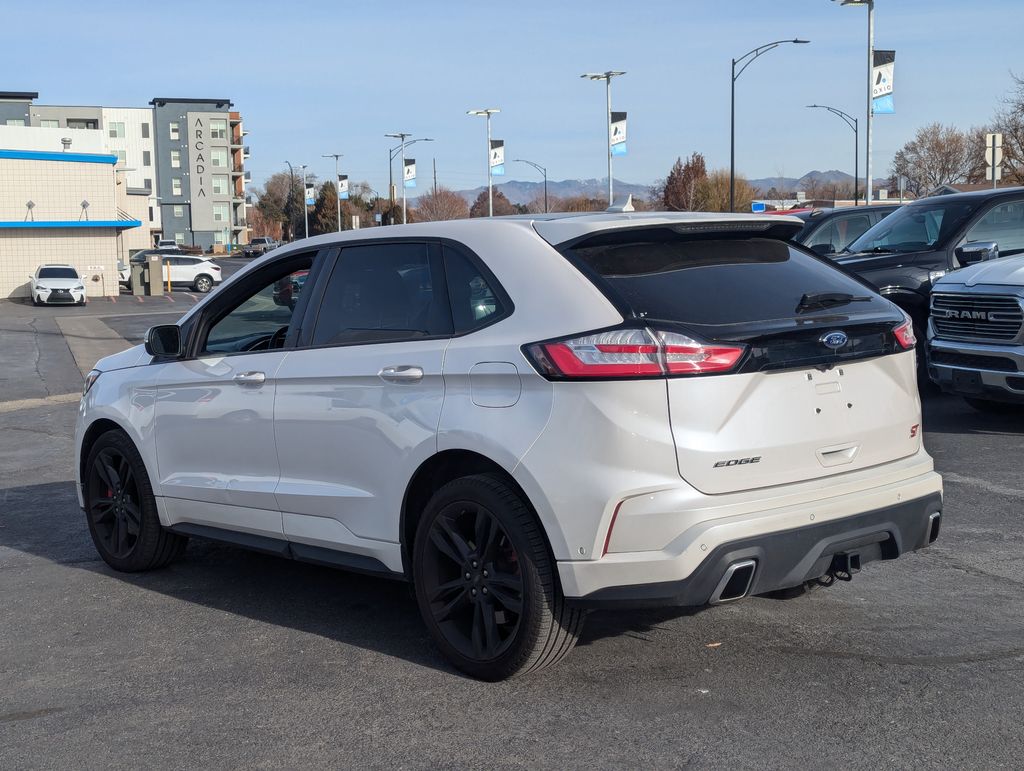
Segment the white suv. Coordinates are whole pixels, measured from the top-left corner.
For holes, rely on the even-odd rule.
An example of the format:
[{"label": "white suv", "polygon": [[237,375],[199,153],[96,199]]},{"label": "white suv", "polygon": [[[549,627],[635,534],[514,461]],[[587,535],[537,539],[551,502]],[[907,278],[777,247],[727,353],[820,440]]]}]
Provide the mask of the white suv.
[{"label": "white suv", "polygon": [[88,377],[76,432],[80,498],[98,551],[117,570],[143,570],[167,564],[195,536],[412,582],[425,623],[443,653],[459,668],[481,678],[498,679],[552,665],[573,647],[588,608],[659,604],[702,606],[848,578],[865,563],[924,547],[937,536],[942,505],[940,478],[922,444],[911,325],[905,315],[862,283],[786,240],[802,226],[797,219],[764,216],[582,214],[427,223],[326,235],[289,245],[245,267],[176,324],[152,328],[142,346],[102,360]]}]

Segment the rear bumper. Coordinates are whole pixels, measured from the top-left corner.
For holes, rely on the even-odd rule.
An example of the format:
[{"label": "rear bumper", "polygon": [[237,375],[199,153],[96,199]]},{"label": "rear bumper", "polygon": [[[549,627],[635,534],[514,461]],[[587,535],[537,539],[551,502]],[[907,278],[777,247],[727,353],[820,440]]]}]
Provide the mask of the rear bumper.
[{"label": "rear bumper", "polygon": [[1014,345],[976,344],[956,342],[933,338],[928,345],[928,373],[931,380],[944,392],[964,396],[1011,403],[1024,403],[1024,346]]},{"label": "rear bumper", "polygon": [[919,476],[879,488],[751,515],[709,520],[681,536],[662,550],[652,552],[612,553],[593,561],[563,561],[558,564],[563,591],[570,602],[586,607],[699,606],[709,604],[729,566],[747,559],[756,563],[748,595],[796,586],[827,573],[835,554],[855,551],[863,564],[878,559],[891,559],[928,545],[942,510],[941,477],[930,471]]}]

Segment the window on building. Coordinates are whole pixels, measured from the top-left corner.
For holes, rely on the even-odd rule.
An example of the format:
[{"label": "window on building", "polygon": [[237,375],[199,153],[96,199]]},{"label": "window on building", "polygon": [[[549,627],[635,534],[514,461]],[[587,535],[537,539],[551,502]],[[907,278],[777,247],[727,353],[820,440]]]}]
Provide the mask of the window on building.
[{"label": "window on building", "polygon": [[149,205],[148,210],[148,214],[149,222],[153,222],[154,220],[154,207]]},{"label": "window on building", "polygon": [[54,119],[41,119],[40,122],[40,127],[47,128],[59,128],[59,121]]},{"label": "window on building", "polygon": [[111,122],[109,125],[109,138],[123,138],[125,135],[125,126],[124,122]]},{"label": "window on building", "polygon": [[227,121],[223,119],[210,119],[210,130],[212,139],[226,139],[227,135]]},{"label": "window on building", "polygon": [[143,159],[143,166],[151,166],[151,152],[148,150],[144,150],[142,155]]},{"label": "window on building", "polygon": [[216,168],[226,168],[228,165],[228,153],[226,148],[211,148],[211,165]]},{"label": "window on building", "polygon": [[171,168],[181,168],[181,154],[179,150],[170,150],[170,162]]},{"label": "window on building", "polygon": [[227,195],[229,191],[229,179],[227,175],[212,175],[212,181],[213,193],[217,195]]},{"label": "window on building", "polygon": [[95,119],[73,118],[67,118],[67,128],[72,129],[98,129],[98,121]]},{"label": "window on building", "polygon": [[122,164],[126,163],[126,150],[115,150],[114,153],[117,158],[117,162]]},{"label": "window on building", "polygon": [[180,205],[173,205],[173,216],[176,218],[180,218],[184,217],[184,206]]},{"label": "window on building", "polygon": [[229,210],[229,204],[225,203],[214,203],[212,207],[213,213],[213,218],[215,222],[228,222],[230,217]]},{"label": "window on building", "polygon": [[177,244],[182,245],[185,243],[185,234],[182,232],[176,232],[174,235],[174,239]]},{"label": "window on building", "polygon": [[6,119],[6,125],[11,126],[25,126],[25,119]]},{"label": "window on building", "polygon": [[180,140],[180,130],[178,122],[170,122],[169,125],[169,138],[172,140]]},{"label": "window on building", "polygon": [[149,138],[150,134],[150,124],[147,122],[143,122],[141,125],[141,134],[142,138]]},{"label": "window on building", "polygon": [[214,234],[214,243],[218,245],[224,245],[228,243],[228,235],[227,231],[216,231]]},{"label": "window on building", "polygon": [[178,196],[182,196],[182,182],[181,178],[172,178],[171,183],[172,195]]},{"label": "window on building", "polygon": [[145,178],[143,187],[148,190],[152,191],[153,187],[151,178]]}]

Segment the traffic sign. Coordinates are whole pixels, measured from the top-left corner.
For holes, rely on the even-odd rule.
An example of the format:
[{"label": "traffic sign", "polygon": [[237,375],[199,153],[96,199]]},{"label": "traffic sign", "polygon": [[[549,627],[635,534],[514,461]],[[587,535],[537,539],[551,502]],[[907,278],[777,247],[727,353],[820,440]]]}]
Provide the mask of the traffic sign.
[{"label": "traffic sign", "polygon": [[1003,158],[1003,147],[990,145],[986,147],[985,154],[985,159],[988,166],[997,166],[1001,165]]},{"label": "traffic sign", "polygon": [[1002,169],[998,166],[995,167],[991,166],[986,166],[986,181],[990,181],[997,182],[1001,180],[1002,176]]}]

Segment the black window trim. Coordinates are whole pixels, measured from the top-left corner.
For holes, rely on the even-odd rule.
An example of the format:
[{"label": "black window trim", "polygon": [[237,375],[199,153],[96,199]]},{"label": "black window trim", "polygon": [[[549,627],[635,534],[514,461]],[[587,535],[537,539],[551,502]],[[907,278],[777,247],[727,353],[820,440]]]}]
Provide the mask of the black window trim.
[{"label": "black window trim", "polygon": [[[504,288],[481,258],[466,245],[453,239],[433,237],[393,237],[349,239],[335,242],[330,246],[337,252],[323,262],[320,272],[323,277],[317,284],[307,300],[310,307],[302,326],[302,332],[292,350],[308,350],[454,339],[478,332],[511,316],[514,311],[514,304]],[[320,344],[315,346],[311,342],[328,280],[346,247],[387,245],[402,243],[419,243],[427,246],[429,258],[438,260],[443,281],[440,290],[449,312],[451,332],[443,334],[408,338]],[[468,260],[488,284],[503,307],[503,312],[494,316],[485,323],[463,332],[455,332],[452,316],[446,264],[444,254],[446,247],[458,252]]]},{"label": "black window trim", "polygon": [[265,275],[286,264],[313,258],[307,281],[316,281],[325,257],[331,246],[291,252],[269,262],[239,281],[224,288],[196,315],[186,321],[182,336],[186,340],[185,354],[175,361],[191,361],[212,356],[225,357],[266,353],[296,349],[294,343],[300,331],[306,324],[306,316],[309,311],[309,299],[301,293],[294,309],[288,335],[281,348],[252,351],[206,353],[200,349],[201,342],[211,326],[236,308],[250,296],[267,286]]}]

